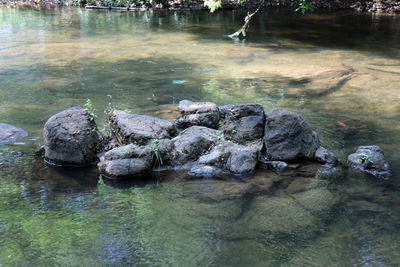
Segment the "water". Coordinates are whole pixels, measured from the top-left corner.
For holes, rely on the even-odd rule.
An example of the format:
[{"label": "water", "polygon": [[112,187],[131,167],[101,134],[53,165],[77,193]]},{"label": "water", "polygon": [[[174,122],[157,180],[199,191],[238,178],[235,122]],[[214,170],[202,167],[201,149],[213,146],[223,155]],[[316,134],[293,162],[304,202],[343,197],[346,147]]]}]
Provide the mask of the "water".
[{"label": "water", "polygon": [[[223,12],[212,14],[205,12],[104,12],[70,9],[43,10],[0,8],[0,121],[22,127],[31,134],[18,145],[0,147],[0,266],[100,266],[336,266],[400,266],[400,219],[400,153],[400,88],[400,17],[346,14],[333,15],[327,14],[302,16],[278,13],[255,17],[246,41],[233,41],[224,37],[239,28],[243,18],[242,12]],[[383,150],[392,167],[393,177],[388,182],[376,181],[369,177],[344,171],[328,181],[311,166],[297,172],[279,176],[267,171],[260,171],[251,180],[188,180],[184,172],[156,173],[146,181],[122,181],[102,180],[95,168],[67,169],[47,167],[37,152],[43,143],[41,135],[44,123],[53,114],[71,106],[83,105],[89,97],[96,106],[100,128],[105,126],[103,112],[111,98],[106,95],[112,95],[112,105],[119,109],[171,119],[176,115],[176,104],[179,100],[212,101],[220,104],[257,102],[267,110],[278,107],[290,109],[303,115],[319,134],[323,145],[336,153],[342,162],[359,145],[378,144]],[[294,194],[290,189],[294,181],[304,181],[306,192]]]}]

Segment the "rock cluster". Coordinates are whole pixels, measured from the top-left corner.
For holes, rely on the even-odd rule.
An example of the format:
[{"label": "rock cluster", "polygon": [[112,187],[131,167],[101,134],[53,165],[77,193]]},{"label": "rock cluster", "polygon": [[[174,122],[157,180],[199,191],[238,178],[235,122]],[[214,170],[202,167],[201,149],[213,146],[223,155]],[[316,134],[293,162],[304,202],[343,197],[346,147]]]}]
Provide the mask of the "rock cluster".
[{"label": "rock cluster", "polygon": [[[148,174],[153,168],[181,169],[190,170],[189,175],[195,177],[217,177],[230,174],[243,176],[253,174],[258,166],[280,172],[300,167],[299,162],[306,161],[314,161],[325,165],[325,168],[333,168],[338,162],[335,155],[320,145],[318,135],[300,115],[287,110],[275,109],[266,114],[262,106],[257,104],[229,105],[219,107],[211,102],[193,102],[184,100],[179,103],[180,115],[173,123],[154,117],[127,113],[122,111],[114,111],[108,116],[111,136],[104,138],[98,130],[94,121],[86,109],[71,108],[52,116],[46,123],[44,128],[45,156],[48,162],[64,165],[86,165],[97,161],[98,155],[102,152],[98,166],[101,173],[107,177],[118,178]],[[359,147],[356,153],[349,156],[349,165],[379,177],[384,177],[389,170],[380,148],[372,147]],[[367,155],[373,161],[373,166],[366,166],[362,159]]]}]

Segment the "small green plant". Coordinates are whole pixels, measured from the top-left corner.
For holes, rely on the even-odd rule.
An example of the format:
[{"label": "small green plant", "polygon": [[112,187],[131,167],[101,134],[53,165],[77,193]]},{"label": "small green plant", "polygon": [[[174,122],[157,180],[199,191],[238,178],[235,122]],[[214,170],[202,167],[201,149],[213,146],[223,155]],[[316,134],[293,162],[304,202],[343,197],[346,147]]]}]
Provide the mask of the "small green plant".
[{"label": "small green plant", "polygon": [[93,120],[98,117],[95,114],[95,110],[93,102],[89,99],[88,98],[84,106],[86,107],[86,111],[87,110],[91,120],[93,121]]},{"label": "small green plant", "polygon": [[232,132],[233,135],[237,134],[237,130],[235,129],[233,129]]},{"label": "small green plant", "polygon": [[229,117],[232,119],[237,117],[238,115],[239,114],[235,114],[232,108],[231,110],[230,108],[229,113]]},{"label": "small green plant", "polygon": [[223,120],[220,120],[218,124],[218,129],[221,131],[225,130],[224,129],[224,124]]},{"label": "small green plant", "polygon": [[158,165],[159,168],[163,163],[161,155],[157,146],[157,142],[159,142],[155,139],[153,139],[149,141],[149,146],[152,152],[152,157],[154,161],[154,165]]},{"label": "small green plant", "polygon": [[299,5],[295,11],[297,12],[299,11],[303,14],[304,14],[308,11],[313,11],[313,8],[312,8],[310,3],[307,2],[307,0],[301,0],[299,4]]},{"label": "small green plant", "polygon": [[362,153],[361,156],[361,160],[364,165],[368,168],[372,167],[373,166],[373,162],[370,158],[366,153]]}]

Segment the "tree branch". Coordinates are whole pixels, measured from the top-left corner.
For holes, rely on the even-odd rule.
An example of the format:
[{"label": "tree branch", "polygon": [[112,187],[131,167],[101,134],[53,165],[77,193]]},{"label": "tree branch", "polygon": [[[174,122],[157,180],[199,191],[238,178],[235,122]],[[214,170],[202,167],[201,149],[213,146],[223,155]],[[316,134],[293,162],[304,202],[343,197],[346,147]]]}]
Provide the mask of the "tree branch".
[{"label": "tree branch", "polygon": [[235,39],[238,38],[241,33],[243,37],[246,37],[246,32],[248,29],[250,25],[250,23],[249,25],[251,19],[259,10],[263,4],[264,2],[264,0],[262,0],[259,5],[257,9],[252,13],[250,14],[248,11],[247,15],[244,20],[244,25],[237,31],[232,34],[226,36],[231,38],[233,39]]}]

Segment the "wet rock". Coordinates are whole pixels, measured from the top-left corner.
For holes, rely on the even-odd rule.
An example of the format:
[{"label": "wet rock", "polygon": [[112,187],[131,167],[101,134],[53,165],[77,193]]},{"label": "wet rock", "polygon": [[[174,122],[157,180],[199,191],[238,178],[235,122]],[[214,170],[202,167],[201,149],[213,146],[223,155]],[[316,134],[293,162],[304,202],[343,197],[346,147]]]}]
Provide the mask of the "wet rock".
[{"label": "wet rock", "polygon": [[236,145],[238,146],[233,146],[229,148],[228,152],[229,156],[226,167],[230,172],[235,174],[242,175],[250,174],[254,173],[256,166],[257,166],[258,152],[256,149],[249,147],[242,146]]},{"label": "wet rock", "polygon": [[325,163],[334,165],[338,162],[337,158],[334,153],[329,151],[323,147],[321,145],[316,151],[314,157],[315,160],[323,164],[325,164]]},{"label": "wet rock", "polygon": [[134,143],[138,145],[147,145],[150,140],[155,139],[169,139],[175,134],[175,130],[173,125],[171,122],[157,118],[149,116],[133,114],[129,114],[123,111],[115,111],[109,115],[110,126],[113,134],[121,145],[125,145],[127,144]]},{"label": "wet rock", "polygon": [[281,161],[267,161],[264,163],[267,168],[279,173],[284,172],[286,169],[288,165],[285,162]]},{"label": "wet rock", "polygon": [[2,123],[0,123],[0,145],[10,144],[14,143],[20,138],[26,137],[29,134],[24,130],[22,129],[8,124]]},{"label": "wet rock", "polygon": [[131,144],[124,146],[115,148],[109,151],[100,159],[100,163],[98,165],[100,172],[104,175],[108,177],[115,178],[122,178],[131,176],[140,175],[148,173],[151,169],[153,165],[153,157],[151,148],[147,146],[143,147],[138,146]]},{"label": "wet rock", "polygon": [[45,158],[52,163],[63,165],[87,165],[97,160],[97,152],[101,151],[101,146],[103,137],[97,129],[96,123],[90,116],[87,110],[75,107],[76,108],[70,108],[52,116],[46,123],[44,127],[44,132]]},{"label": "wet rock", "polygon": [[378,178],[384,179],[388,179],[391,177],[391,173],[389,165],[384,156],[383,152],[379,146],[371,145],[373,146],[359,146],[355,153],[349,155],[347,160],[350,168],[359,170],[363,172],[374,176]]},{"label": "wet rock", "polygon": [[210,152],[200,157],[198,163],[208,165],[215,166],[221,168],[234,174],[242,175],[246,175],[254,173],[256,167],[258,162],[258,150],[254,148],[240,145],[227,141],[221,140]]},{"label": "wet rock", "polygon": [[189,171],[188,175],[195,177],[208,178],[215,178],[222,177],[225,173],[220,169],[216,167],[212,166],[199,165],[194,167]]},{"label": "wet rock", "polygon": [[313,131],[305,120],[299,115],[287,110],[276,109],[269,112],[266,117],[264,142],[266,149],[266,155],[269,160],[275,160],[286,161],[306,159],[312,159],[316,150],[319,146],[319,139],[317,133]]},{"label": "wet rock", "polygon": [[219,125],[219,121],[220,117],[218,108],[216,104],[209,102],[194,102],[186,100],[179,101],[179,108],[181,111],[181,116],[175,120],[175,126],[180,129],[185,129],[191,126],[205,126],[205,127],[217,129]]},{"label": "wet rock", "polygon": [[[224,130],[224,136],[227,140],[231,140],[239,144],[247,145],[250,142],[260,141],[258,142],[262,145],[262,138],[264,134],[264,130],[265,116],[264,111],[262,106],[257,104],[246,104],[242,105],[238,105],[230,107],[230,110],[224,111],[225,115]],[[261,145],[260,150],[263,149]]]},{"label": "wet rock", "polygon": [[172,151],[171,151],[174,162],[174,164],[181,165],[191,161],[197,160],[200,156],[204,154],[222,138],[222,132],[218,130],[211,129],[203,126],[193,126],[183,131],[176,137],[172,139]]}]

